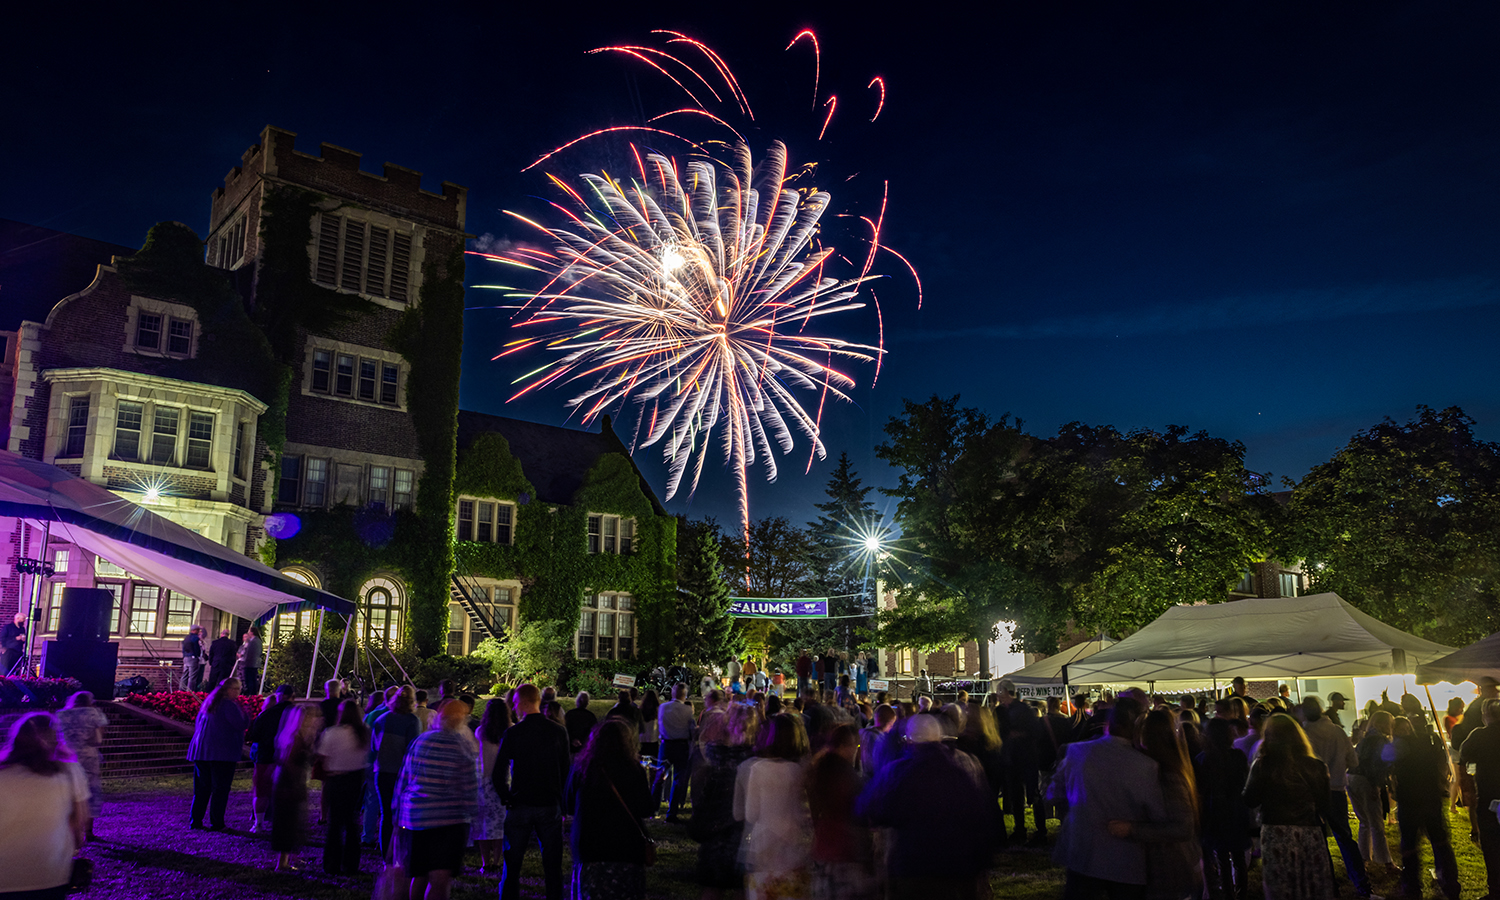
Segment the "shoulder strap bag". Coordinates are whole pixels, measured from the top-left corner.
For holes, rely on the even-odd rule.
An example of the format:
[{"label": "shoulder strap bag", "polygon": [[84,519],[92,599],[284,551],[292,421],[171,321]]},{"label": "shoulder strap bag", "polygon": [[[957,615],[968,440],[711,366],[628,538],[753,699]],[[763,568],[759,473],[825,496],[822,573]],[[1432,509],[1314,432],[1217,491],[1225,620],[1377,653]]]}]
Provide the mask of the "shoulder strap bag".
[{"label": "shoulder strap bag", "polygon": [[657,860],[657,849],[656,842],[649,837],[639,820],[623,799],[618,789],[610,778],[606,775],[612,792],[626,812],[644,841],[643,865],[648,867],[656,865]]}]

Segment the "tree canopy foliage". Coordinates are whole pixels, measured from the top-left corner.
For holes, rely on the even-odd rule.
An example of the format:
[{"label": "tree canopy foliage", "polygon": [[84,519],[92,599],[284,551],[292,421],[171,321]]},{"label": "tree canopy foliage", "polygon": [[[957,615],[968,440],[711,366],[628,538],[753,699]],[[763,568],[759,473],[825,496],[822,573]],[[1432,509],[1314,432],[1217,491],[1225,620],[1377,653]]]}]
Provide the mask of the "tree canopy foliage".
[{"label": "tree canopy foliage", "polygon": [[898,609],[880,613],[881,643],[931,650],[977,639],[984,665],[997,621],[1016,621],[1015,639],[1023,649],[1050,653],[1068,625],[1087,631],[1141,628],[1172,604],[1222,600],[1241,572],[1270,551],[1276,510],[1263,477],[1244,468],[1244,445],[1179,427],[1123,433],[1109,426],[1065,425],[1052,438],[1031,435],[1007,415],[993,421],[979,410],[960,407],[956,396],[906,404],[902,414],[886,424],[888,439],[875,452],[899,471],[897,519],[903,538],[893,561],[906,575]]},{"label": "tree canopy foliage", "polygon": [[1421,405],[1416,418],[1403,425],[1389,419],[1357,434],[1328,461],[1312,469],[1293,491],[1288,509],[1289,524],[1280,552],[1285,557],[1303,559],[1315,590],[1334,592],[1384,622],[1434,640],[1460,645],[1500,630],[1500,445],[1475,439],[1472,419],[1456,406],[1439,411]]},{"label": "tree canopy foliage", "polygon": [[742,652],[743,640],[729,612],[731,591],[723,573],[718,535],[711,523],[681,523],[678,530],[678,580],[674,651],[678,659],[694,666],[719,665]]}]

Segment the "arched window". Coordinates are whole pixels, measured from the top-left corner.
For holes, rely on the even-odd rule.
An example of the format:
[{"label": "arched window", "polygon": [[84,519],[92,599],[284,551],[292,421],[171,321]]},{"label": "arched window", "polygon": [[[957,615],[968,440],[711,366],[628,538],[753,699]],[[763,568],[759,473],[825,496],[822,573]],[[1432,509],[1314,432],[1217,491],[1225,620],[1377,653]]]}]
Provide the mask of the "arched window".
[{"label": "arched window", "polygon": [[[285,612],[277,615],[272,632],[272,644],[280,643],[298,633],[309,636],[313,634],[317,619],[317,612],[313,610],[306,610],[299,612]],[[282,570],[282,574],[291,579],[314,588],[321,588],[321,581],[316,572],[303,566],[292,566]]]},{"label": "arched window", "polygon": [[404,608],[404,590],[400,583],[386,575],[370,579],[360,590],[365,622],[364,636],[367,642],[380,646],[388,645],[394,647],[400,644],[402,633],[402,619]]}]

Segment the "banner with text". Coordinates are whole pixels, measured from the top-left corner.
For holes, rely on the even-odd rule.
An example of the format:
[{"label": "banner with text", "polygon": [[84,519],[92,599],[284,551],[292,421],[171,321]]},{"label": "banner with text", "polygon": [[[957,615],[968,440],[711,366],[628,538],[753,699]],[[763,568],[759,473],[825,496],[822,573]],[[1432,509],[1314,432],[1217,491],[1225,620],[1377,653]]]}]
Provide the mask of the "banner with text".
[{"label": "banner with text", "polygon": [[787,598],[779,599],[757,598],[731,598],[730,616],[734,617],[753,618],[816,618],[828,616],[828,598]]}]

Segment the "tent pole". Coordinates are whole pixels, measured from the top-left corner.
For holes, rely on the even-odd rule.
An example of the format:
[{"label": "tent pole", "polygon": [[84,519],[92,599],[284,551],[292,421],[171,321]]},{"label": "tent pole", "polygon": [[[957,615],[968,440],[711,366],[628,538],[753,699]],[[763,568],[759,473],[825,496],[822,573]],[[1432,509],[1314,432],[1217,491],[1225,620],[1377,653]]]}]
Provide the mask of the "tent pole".
[{"label": "tent pole", "polygon": [[338,655],[335,666],[334,672],[332,677],[336,679],[339,678],[339,672],[347,643],[349,633],[353,619],[352,613],[346,620],[346,624]]},{"label": "tent pole", "polygon": [[[26,640],[24,652],[17,665],[21,670],[22,675],[29,674],[32,670],[33,651],[37,630],[37,611],[40,606],[41,595],[45,585],[45,575],[41,570],[32,575],[30,597],[26,617]],[[40,552],[36,557],[45,567],[50,538],[50,519],[44,521],[43,538]],[[10,672],[0,673],[9,676],[15,674],[15,666]]]},{"label": "tent pole", "polygon": [[[256,687],[263,689],[265,681],[266,667],[268,666],[272,648],[272,643],[268,640],[264,642],[266,650],[263,659],[263,664],[259,673],[259,678],[260,684]],[[274,624],[275,619],[269,620]],[[256,693],[260,693],[258,689]]]},{"label": "tent pole", "polygon": [[318,628],[315,637],[314,651],[312,657],[309,672],[307,688],[304,699],[311,699],[311,695],[316,668],[319,658],[321,637],[326,618],[326,609],[319,609]]}]

